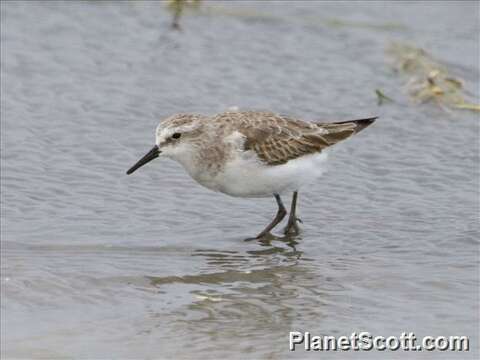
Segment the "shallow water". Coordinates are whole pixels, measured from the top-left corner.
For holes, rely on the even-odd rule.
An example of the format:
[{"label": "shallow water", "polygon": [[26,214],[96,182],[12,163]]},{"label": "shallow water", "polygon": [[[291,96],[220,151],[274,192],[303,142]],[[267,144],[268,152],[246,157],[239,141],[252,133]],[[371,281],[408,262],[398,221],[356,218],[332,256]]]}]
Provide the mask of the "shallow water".
[{"label": "shallow water", "polygon": [[[160,3],[86,1],[75,3],[2,2],[1,60],[2,302],[2,358],[257,358],[386,358],[474,358],[478,357],[479,115],[464,111],[446,112],[433,105],[416,106],[409,102],[402,87],[406,79],[395,75],[386,64],[384,50],[390,40],[404,40],[427,49],[465,81],[467,89],[478,103],[479,70],[478,3],[274,3],[246,2],[227,12],[221,3],[205,4],[213,9],[210,15],[190,15],[182,19],[183,32],[168,30],[170,15]],[[304,222],[302,235],[259,242],[243,242],[261,229],[275,212],[274,199],[244,200],[213,193],[195,184],[178,164],[166,160],[153,162],[128,178],[124,172],[153,144],[153,130],[159,119],[177,112],[217,113],[233,105],[245,109],[267,109],[308,119],[342,120],[379,114],[378,123],[330,151],[328,172],[320,181],[300,193],[300,215]],[[350,335],[352,331],[388,336],[412,331],[417,335],[468,335],[472,341],[470,353],[288,352],[288,332],[296,330],[321,335]],[[397,102],[377,107],[374,89],[380,88]],[[334,26],[331,20],[342,19],[349,26]],[[396,26],[358,26],[392,24]]]}]

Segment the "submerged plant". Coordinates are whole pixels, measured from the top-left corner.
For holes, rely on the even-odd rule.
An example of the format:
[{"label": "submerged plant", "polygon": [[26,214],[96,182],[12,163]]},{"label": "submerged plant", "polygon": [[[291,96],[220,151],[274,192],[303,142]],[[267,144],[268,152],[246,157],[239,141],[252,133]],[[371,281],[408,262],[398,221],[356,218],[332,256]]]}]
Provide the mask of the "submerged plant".
[{"label": "submerged plant", "polygon": [[444,108],[449,108],[466,109],[474,111],[480,111],[480,105],[470,103],[465,100],[464,83],[462,79],[450,75],[447,69],[436,61],[424,50],[407,44],[393,43],[387,50],[388,55],[392,58],[394,69],[411,77],[407,84],[408,91],[413,100],[418,103],[433,102]]},{"label": "submerged plant", "polygon": [[375,92],[377,96],[377,103],[379,106],[383,104],[385,102],[393,102],[395,101],[391,98],[385,95],[380,89],[376,89]]},{"label": "submerged plant", "polygon": [[173,17],[172,21],[171,26],[173,29],[180,30],[180,24],[179,22],[182,15],[185,9],[185,8],[189,7],[194,8],[198,8],[200,4],[200,0],[169,0],[167,4],[169,10],[173,13]]}]

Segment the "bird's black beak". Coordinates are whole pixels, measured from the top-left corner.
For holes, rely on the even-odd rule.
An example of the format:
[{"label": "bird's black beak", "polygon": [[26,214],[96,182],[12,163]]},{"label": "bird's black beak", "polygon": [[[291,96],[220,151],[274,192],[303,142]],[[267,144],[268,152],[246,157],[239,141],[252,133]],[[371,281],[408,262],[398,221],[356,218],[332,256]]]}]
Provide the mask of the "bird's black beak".
[{"label": "bird's black beak", "polygon": [[147,163],[156,158],[159,156],[160,151],[157,145],[156,145],[144,156],[133,166],[126,172],[127,175],[131,174],[136,170]]}]

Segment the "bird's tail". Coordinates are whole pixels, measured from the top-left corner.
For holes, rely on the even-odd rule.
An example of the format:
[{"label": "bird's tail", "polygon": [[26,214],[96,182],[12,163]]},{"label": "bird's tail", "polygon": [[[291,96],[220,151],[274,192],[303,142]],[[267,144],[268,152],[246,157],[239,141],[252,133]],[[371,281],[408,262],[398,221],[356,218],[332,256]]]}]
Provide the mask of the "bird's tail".
[{"label": "bird's tail", "polygon": [[373,123],[377,117],[373,117],[369,118],[353,120],[339,122],[329,123],[317,123],[317,126],[328,132],[321,135],[324,140],[328,143],[328,146],[335,144],[340,141],[344,140],[349,137],[361,131]]},{"label": "bird's tail", "polygon": [[373,123],[378,117],[370,117],[372,118],[367,118],[361,119],[338,122],[331,123],[332,125],[353,124],[355,125],[354,132],[357,133],[361,131]]}]

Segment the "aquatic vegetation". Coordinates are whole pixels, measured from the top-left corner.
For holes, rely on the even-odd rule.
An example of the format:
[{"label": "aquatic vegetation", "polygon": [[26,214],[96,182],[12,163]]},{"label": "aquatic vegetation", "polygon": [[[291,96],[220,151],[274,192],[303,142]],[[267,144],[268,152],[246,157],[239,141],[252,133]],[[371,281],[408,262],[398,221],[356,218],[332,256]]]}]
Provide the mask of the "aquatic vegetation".
[{"label": "aquatic vegetation", "polygon": [[201,0],[169,0],[167,4],[168,9],[173,13],[173,17],[171,27],[178,30],[180,29],[180,25],[179,21],[186,7],[187,8],[195,8],[197,9],[200,5]]},{"label": "aquatic vegetation", "polygon": [[391,98],[385,95],[380,89],[376,89],[375,92],[377,96],[377,103],[379,106],[383,104],[385,102],[393,102],[395,101]]},{"label": "aquatic vegetation", "polygon": [[446,67],[437,62],[435,59],[424,50],[407,44],[399,43],[393,43],[387,48],[387,53],[392,60],[392,66],[398,72],[409,76],[407,87],[409,93],[414,102],[419,103],[433,102],[443,108],[448,108],[465,109],[475,111],[480,111],[480,105],[469,103],[466,99],[466,95],[464,89],[464,81],[451,75]]},{"label": "aquatic vegetation", "polygon": [[392,22],[376,23],[354,21],[338,18],[320,18],[316,16],[290,16],[288,17],[271,12],[262,11],[253,7],[245,6],[227,6],[213,2],[200,6],[201,0],[169,0],[167,4],[168,8],[173,12],[172,28],[180,29],[179,20],[185,10],[195,10],[197,14],[209,16],[228,16],[246,19],[246,20],[272,22],[282,22],[319,27],[339,28],[341,27],[364,28],[364,29],[390,31],[407,29],[404,25]]},{"label": "aquatic vegetation", "polygon": [[332,27],[352,27],[369,29],[390,31],[393,30],[405,30],[407,27],[401,24],[392,22],[380,23],[372,23],[368,22],[352,21],[336,18],[330,18],[325,21],[325,25]]}]

